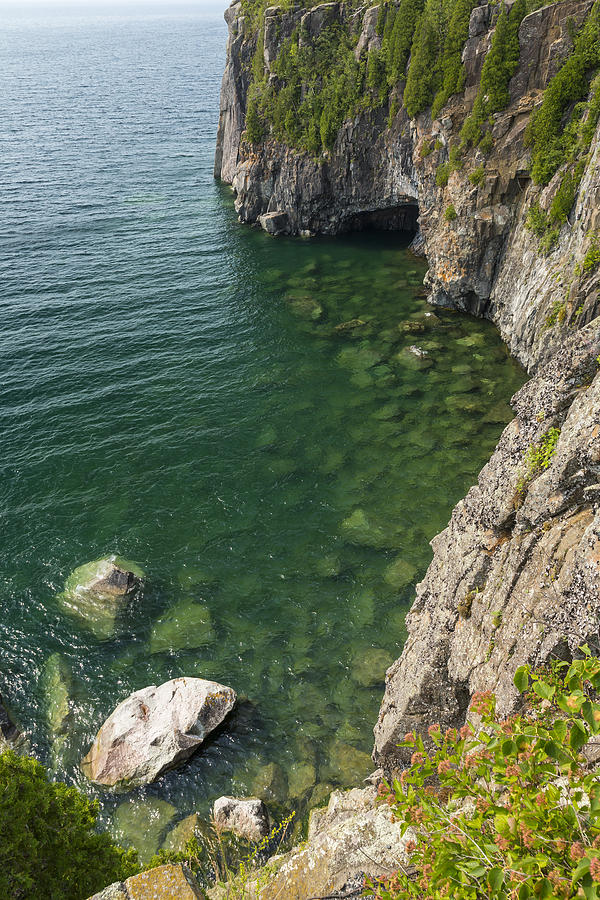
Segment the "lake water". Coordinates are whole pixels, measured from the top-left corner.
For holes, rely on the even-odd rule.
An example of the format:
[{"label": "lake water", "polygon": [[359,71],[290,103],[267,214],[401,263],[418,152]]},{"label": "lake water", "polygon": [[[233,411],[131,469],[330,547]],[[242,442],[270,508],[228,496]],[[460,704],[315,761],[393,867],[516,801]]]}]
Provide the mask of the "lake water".
[{"label": "lake water", "polygon": [[[213,182],[212,168],[226,30],[220,14],[139,14],[3,18],[0,32],[1,112],[0,455],[0,688],[29,736],[33,751],[59,776],[101,798],[103,820],[118,824],[119,836],[149,853],[161,840],[169,823],[196,810],[206,816],[210,802],[223,793],[262,792],[279,812],[320,802],[331,787],[355,783],[373,768],[368,757],[386,666],[402,650],[405,613],[432,554],[428,542],[446,523],[453,505],[471,486],[511,414],[506,402],[524,380],[490,325],[450,313],[430,314],[421,293],[425,264],[407,252],[407,236],[375,233],[309,241],[273,238],[237,223],[229,189]],[[227,727],[195,758],[150,787],[119,798],[88,785],[76,766],[104,718],[130,691],[184,674],[219,680],[234,687],[243,700]],[[73,568],[113,552],[136,561],[147,572],[146,589],[116,638],[102,641],[65,614],[55,599]],[[54,738],[48,726],[47,663],[57,652],[72,671],[75,713],[68,738]]]}]

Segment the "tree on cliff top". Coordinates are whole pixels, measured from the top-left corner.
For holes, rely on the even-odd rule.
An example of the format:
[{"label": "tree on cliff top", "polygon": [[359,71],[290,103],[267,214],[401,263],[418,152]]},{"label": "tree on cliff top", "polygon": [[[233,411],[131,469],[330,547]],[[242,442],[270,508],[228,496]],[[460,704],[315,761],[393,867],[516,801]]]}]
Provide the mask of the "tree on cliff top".
[{"label": "tree on cliff top", "polygon": [[97,803],[89,800],[74,787],[50,782],[42,765],[32,758],[18,756],[10,750],[0,754],[0,896],[5,900],[82,900],[115,881],[122,880],[139,871],[135,850],[125,851],[114,844],[108,834],[96,832]]}]

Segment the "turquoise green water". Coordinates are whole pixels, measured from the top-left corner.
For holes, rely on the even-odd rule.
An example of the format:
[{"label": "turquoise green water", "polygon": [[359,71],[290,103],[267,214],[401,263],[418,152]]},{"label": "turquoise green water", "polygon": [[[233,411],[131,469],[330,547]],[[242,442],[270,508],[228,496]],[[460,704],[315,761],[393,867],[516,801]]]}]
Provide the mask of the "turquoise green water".
[{"label": "turquoise green water", "polygon": [[[212,183],[211,168],[224,44],[224,25],[209,16],[140,16],[16,23],[4,32],[4,79],[14,128],[0,156],[6,190],[2,295],[0,430],[2,435],[0,687],[30,735],[32,748],[56,773],[100,798],[106,822],[116,813],[122,836],[152,850],[162,838],[167,821],[197,810],[204,815],[219,794],[260,791],[286,808],[317,802],[331,785],[349,785],[369,772],[372,731],[382,693],[384,670],[403,647],[405,614],[431,555],[428,542],[446,523],[453,505],[472,484],[511,414],[506,401],[523,380],[492,327],[449,312],[433,315],[420,295],[425,266],[406,251],[407,236],[377,233],[311,241],[277,240],[236,223],[229,191]],[[76,766],[102,721],[128,692],[184,674],[220,680],[235,687],[243,701],[225,729],[186,765],[126,799],[90,788]],[[60,608],[55,597],[73,568],[114,551],[135,561],[147,571],[147,587],[116,638],[101,642]],[[54,740],[48,725],[43,673],[50,655],[58,652],[74,673],[75,711],[67,740]],[[130,805],[160,799],[173,805],[154,830],[129,816]]]}]

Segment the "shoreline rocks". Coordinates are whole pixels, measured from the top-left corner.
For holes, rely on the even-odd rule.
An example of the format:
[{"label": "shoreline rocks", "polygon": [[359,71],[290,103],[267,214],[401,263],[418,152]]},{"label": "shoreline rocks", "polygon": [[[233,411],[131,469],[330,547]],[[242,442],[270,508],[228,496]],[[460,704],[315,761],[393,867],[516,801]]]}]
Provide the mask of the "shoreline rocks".
[{"label": "shoreline rocks", "polygon": [[112,787],[128,788],[152,782],[164,771],[175,766],[192,755],[216,727],[220,725],[234,706],[237,698],[232,688],[203,679],[180,677],[167,682],[158,687],[153,685],[137,691],[120,703],[99,730],[91,748],[81,764],[82,771],[94,783]]}]

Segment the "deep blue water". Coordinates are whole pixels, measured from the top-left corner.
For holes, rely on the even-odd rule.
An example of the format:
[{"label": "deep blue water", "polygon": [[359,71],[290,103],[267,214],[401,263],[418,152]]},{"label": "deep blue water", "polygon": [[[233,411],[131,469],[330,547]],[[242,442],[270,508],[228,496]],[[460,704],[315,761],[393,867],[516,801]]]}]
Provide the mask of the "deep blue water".
[{"label": "deep blue water", "polygon": [[[523,379],[490,326],[448,313],[433,321],[419,292],[425,268],[406,251],[407,236],[376,233],[310,241],[276,240],[237,223],[229,189],[213,182],[212,169],[226,31],[220,14],[142,14],[24,15],[1,18],[0,256],[0,688],[30,737],[32,750],[59,775],[100,797],[107,822],[119,802],[121,837],[152,848],[160,839],[138,821],[124,823],[130,804],[169,800],[179,817],[195,809],[206,815],[210,801],[222,793],[258,791],[268,763],[282,767],[276,797],[285,806],[310,804],[327,786],[348,784],[368,773],[371,732],[382,690],[385,667],[402,649],[404,615],[430,557],[428,542],[475,478],[510,415],[506,400]],[[245,700],[225,731],[190,763],[125,799],[92,789],[76,766],[106,715],[132,690],[183,674],[212,678],[232,685]],[[148,572],[145,593],[116,638],[102,642],[62,611],[55,598],[73,568],[114,551],[134,560]],[[73,672],[75,714],[67,742],[52,740],[43,671],[56,652]],[[153,624],[169,608],[185,623],[192,603],[210,619],[208,630],[150,653]],[[363,325],[340,332],[335,327],[356,317]],[[421,362],[408,348],[415,343],[429,352]],[[405,331],[404,323],[417,320],[426,331]]]}]

